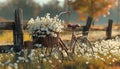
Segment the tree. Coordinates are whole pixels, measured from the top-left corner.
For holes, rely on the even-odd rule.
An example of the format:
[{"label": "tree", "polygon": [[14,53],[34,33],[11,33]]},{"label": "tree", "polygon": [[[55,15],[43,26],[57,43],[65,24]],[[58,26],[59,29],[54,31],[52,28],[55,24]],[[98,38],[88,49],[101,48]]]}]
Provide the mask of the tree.
[{"label": "tree", "polygon": [[102,15],[105,16],[106,16],[110,14],[109,10],[110,12],[111,8],[115,8],[113,7],[117,6],[118,0],[77,0],[73,1],[69,1],[68,3],[73,9],[74,10],[78,12],[80,17],[79,16],[79,20],[83,20],[87,19],[85,18],[89,16],[93,17],[93,19],[98,19],[98,17]]},{"label": "tree", "polygon": [[1,8],[0,6],[0,13],[1,11],[0,16],[1,16],[8,19],[13,19],[14,16],[13,13],[16,8],[22,8],[23,10],[24,17],[25,19],[29,19],[29,18],[37,16],[39,13],[41,8],[39,4],[35,3],[34,0],[11,0],[7,2],[6,5],[2,6],[0,4]]},{"label": "tree", "polygon": [[[62,7],[61,8],[58,4],[60,3],[56,0],[50,0],[52,1],[48,2],[48,4],[44,4],[42,8],[41,6],[40,16],[45,16],[47,14],[45,13],[50,13],[50,16],[53,17],[66,10]],[[58,18],[63,19],[65,18],[65,15],[63,15]]]}]

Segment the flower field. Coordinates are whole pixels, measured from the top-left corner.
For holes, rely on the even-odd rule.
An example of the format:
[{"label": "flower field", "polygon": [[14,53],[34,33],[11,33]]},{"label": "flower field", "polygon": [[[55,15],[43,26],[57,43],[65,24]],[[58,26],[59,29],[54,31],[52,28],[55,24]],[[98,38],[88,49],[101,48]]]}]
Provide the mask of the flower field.
[{"label": "flower field", "polygon": [[[116,36],[114,39],[106,40],[98,40],[92,43],[93,45],[94,55],[89,53],[85,53],[84,55],[79,54],[75,54],[69,57],[67,56],[69,55],[63,55],[66,56],[62,59],[58,56],[60,55],[55,54],[56,51],[54,51],[51,57],[46,57],[44,58],[45,55],[41,53],[41,49],[33,49],[30,55],[28,56],[30,59],[27,58],[27,56],[21,57],[23,56],[19,56],[17,60],[16,60],[15,56],[16,57],[15,53],[1,54],[0,55],[0,69],[119,69],[120,67],[119,68],[120,62],[120,37]],[[2,43],[0,44],[9,43],[13,44],[11,42],[13,41],[12,37],[12,33],[13,32],[7,31],[5,32],[4,33],[0,35],[0,39],[1,38],[3,39],[0,41],[7,41],[5,42],[0,42]],[[30,36],[25,32],[24,37],[25,37],[24,39],[25,41],[30,40],[31,40]],[[23,50],[24,53],[27,54],[27,50]],[[81,48],[81,52],[84,51],[84,48]],[[67,34],[66,33],[66,32],[62,34],[63,35]],[[11,34],[11,35],[7,36],[4,35],[9,35],[7,34]],[[61,36],[61,37],[65,39],[64,36]]]},{"label": "flower field", "polygon": [[[119,8],[120,10],[118,0],[95,0],[88,1],[86,0],[82,0],[79,2],[80,0],[70,1],[72,0],[54,0],[54,2],[50,1],[48,3],[44,3],[43,6],[33,0],[26,1],[22,0],[14,1],[16,0],[12,0],[8,2],[6,2],[5,6],[0,6],[1,7],[0,11],[4,9],[8,9],[7,11],[11,13],[10,9],[15,9],[14,16],[14,20],[11,20],[13,16],[11,18],[11,14],[7,14],[9,13],[5,11],[2,15],[3,16],[0,17],[5,19],[4,21],[0,20],[0,69],[120,69],[120,31],[119,16],[115,15],[113,16],[114,13],[118,14]],[[59,7],[60,2],[64,6]],[[115,11],[109,11],[111,10],[116,7]],[[103,17],[107,18],[108,22],[106,24],[106,19],[103,18]],[[7,7],[8,4],[11,7]],[[40,3],[44,2],[41,0]],[[76,18],[79,20],[81,21],[77,21]],[[36,17],[35,18],[36,15],[40,15]],[[100,20],[99,21],[99,17],[100,15]],[[96,24],[96,23],[100,23],[101,24]],[[111,16],[113,17],[115,18],[111,18]],[[47,2],[48,0],[44,1]],[[3,4],[5,3],[0,3]],[[27,12],[26,10],[27,7]],[[48,12],[50,13],[45,13]],[[24,13],[24,18],[23,16]],[[80,14],[80,19],[79,17]],[[9,20],[10,17],[10,22]],[[30,18],[29,20],[27,19]]]}]

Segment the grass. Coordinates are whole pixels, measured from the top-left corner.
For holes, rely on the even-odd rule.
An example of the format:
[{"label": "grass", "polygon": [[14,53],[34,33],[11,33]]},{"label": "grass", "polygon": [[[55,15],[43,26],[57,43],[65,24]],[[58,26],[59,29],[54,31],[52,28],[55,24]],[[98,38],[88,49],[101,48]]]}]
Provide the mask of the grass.
[{"label": "grass", "polygon": [[[28,61],[26,57],[25,60],[17,61],[14,59],[17,58],[13,56],[15,56],[15,53],[10,53],[6,54],[4,53],[0,54],[0,69],[118,69],[116,68],[120,69],[120,60],[114,61],[116,62],[111,62],[113,57],[115,56],[110,57],[112,58],[106,59],[108,58],[102,55],[99,56],[103,57],[106,61],[99,59],[95,59],[93,56],[92,58],[86,57],[81,57],[83,56],[78,57],[78,55],[74,55],[72,56],[72,60],[67,59],[69,58],[64,58],[64,60],[63,61],[56,59],[53,57],[47,58],[43,58],[39,57],[39,49],[35,51],[34,56],[34,60],[29,62],[26,61]],[[13,43],[13,38],[12,31],[8,31],[8,30],[0,34],[0,44],[9,43]],[[64,31],[66,32],[63,33],[61,34],[65,36],[59,36],[62,37],[63,40],[69,40],[71,36],[68,34],[72,34],[69,32]],[[25,30],[24,33],[24,41],[26,41],[31,40],[30,35],[29,37],[28,32],[27,34]]]},{"label": "grass", "polygon": [[[106,64],[103,62],[99,60],[94,60],[93,58],[89,64],[85,61],[87,60],[81,57],[79,58],[75,58],[75,60],[73,61],[65,60],[61,63],[54,59],[51,60],[54,62],[50,63],[49,61],[47,62],[40,60],[38,63],[37,61],[31,62],[21,62],[17,63],[18,65],[18,69],[41,69],[39,68],[44,69],[113,69],[114,68],[115,69],[115,65],[117,67],[115,64]],[[10,66],[8,65],[3,65],[5,66],[1,65],[0,68],[1,69],[8,69],[6,67]],[[13,67],[12,66],[10,67],[14,68],[16,67],[16,69],[17,69],[16,65],[15,66],[15,62]]]},{"label": "grass", "polygon": [[[0,31],[2,33],[0,34],[0,44],[6,44],[7,43],[8,44],[8,43],[13,43],[13,31],[10,31],[10,30],[3,30],[3,31]],[[28,41],[31,40],[31,38],[29,35],[26,31],[24,31],[24,36],[23,36],[24,37],[24,41]],[[3,32],[4,31],[4,32]]]}]

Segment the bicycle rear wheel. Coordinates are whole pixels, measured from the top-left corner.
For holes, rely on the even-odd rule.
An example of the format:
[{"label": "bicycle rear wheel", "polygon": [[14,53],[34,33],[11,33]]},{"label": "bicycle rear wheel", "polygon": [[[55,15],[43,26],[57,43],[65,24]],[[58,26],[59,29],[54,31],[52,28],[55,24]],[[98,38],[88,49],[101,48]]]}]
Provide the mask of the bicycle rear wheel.
[{"label": "bicycle rear wheel", "polygon": [[74,52],[78,53],[76,54],[81,54],[83,56],[93,56],[94,54],[93,47],[91,43],[87,38],[88,37],[84,37],[82,36],[77,38],[76,37],[75,42],[76,42],[74,46]]}]

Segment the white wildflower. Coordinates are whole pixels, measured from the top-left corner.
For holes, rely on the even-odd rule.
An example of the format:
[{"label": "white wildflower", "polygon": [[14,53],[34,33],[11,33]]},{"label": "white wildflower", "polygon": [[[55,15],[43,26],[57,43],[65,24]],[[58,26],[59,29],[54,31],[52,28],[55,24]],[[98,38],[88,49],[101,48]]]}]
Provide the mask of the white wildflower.
[{"label": "white wildflower", "polygon": [[8,66],[7,69],[14,69],[10,66]]},{"label": "white wildflower", "polygon": [[44,57],[43,61],[46,62],[47,61]]},{"label": "white wildflower", "polygon": [[[44,31],[45,32],[46,31],[45,35],[46,34],[48,34],[49,36],[49,34],[55,37],[58,37],[56,35],[58,34],[49,33],[54,31],[55,32],[62,32],[62,28],[65,27],[61,24],[65,22],[63,21],[59,19],[58,20],[58,15],[53,18],[50,17],[50,13],[47,13],[45,17],[39,17],[39,16],[35,19],[31,18],[28,22],[27,25],[27,29],[29,33],[30,34],[35,36],[39,36],[40,37],[39,35],[35,35],[38,33],[34,33],[34,34],[32,33],[36,31],[37,29],[38,31],[38,32],[41,36],[41,32],[43,35],[44,33],[40,31]],[[42,35],[42,37],[43,37],[43,36]]]},{"label": "white wildflower", "polygon": [[18,64],[16,63],[14,63],[14,68],[17,69],[18,69]]},{"label": "white wildflower", "polygon": [[5,64],[0,64],[3,66],[5,66]]},{"label": "white wildflower", "polygon": [[25,58],[23,57],[18,57],[18,60],[25,60]]},{"label": "white wildflower", "polygon": [[16,63],[19,63],[20,61],[21,60],[17,60]]},{"label": "white wildflower", "polygon": [[52,60],[49,60],[49,63],[52,63]]},{"label": "white wildflower", "polygon": [[35,44],[34,46],[38,47],[38,48],[42,47],[42,44]]},{"label": "white wildflower", "polygon": [[7,64],[12,67],[15,65],[11,63]]},{"label": "white wildflower", "polygon": [[62,63],[62,61],[60,60],[57,61],[60,63]]},{"label": "white wildflower", "polygon": [[87,64],[89,64],[88,60],[86,63]]},{"label": "white wildflower", "polygon": [[63,50],[62,49],[63,56],[66,57],[68,56],[66,52]]},{"label": "white wildflower", "polygon": [[28,22],[28,24],[33,24],[34,23],[34,19],[32,17]]},{"label": "white wildflower", "polygon": [[27,60],[26,58],[25,62],[29,62],[28,58]]},{"label": "white wildflower", "polygon": [[44,57],[44,54],[39,54],[39,57]]}]

